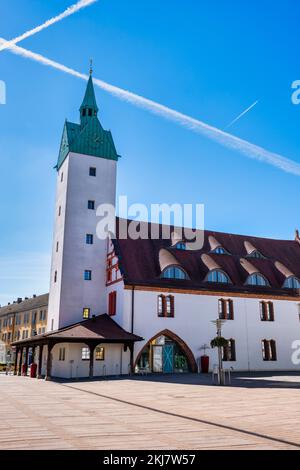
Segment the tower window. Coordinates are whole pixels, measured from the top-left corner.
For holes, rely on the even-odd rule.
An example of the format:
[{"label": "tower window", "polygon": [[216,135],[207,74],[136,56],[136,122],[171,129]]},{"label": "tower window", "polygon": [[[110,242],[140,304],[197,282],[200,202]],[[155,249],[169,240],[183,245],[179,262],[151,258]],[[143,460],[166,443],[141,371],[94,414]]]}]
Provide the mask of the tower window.
[{"label": "tower window", "polygon": [[173,318],[175,314],[175,307],[174,296],[170,295],[167,296],[161,295],[158,296],[157,311],[158,317],[162,317]]},{"label": "tower window", "polygon": [[61,216],[61,206],[59,206],[58,215],[59,216]]},{"label": "tower window", "polygon": [[57,271],[55,271],[54,276],[54,283],[58,282],[57,281]]},{"label": "tower window", "polygon": [[92,115],[92,110],[90,107],[88,110],[88,116],[91,117]]},{"label": "tower window", "polygon": [[93,243],[93,234],[86,234],[86,244],[92,245]]},{"label": "tower window", "polygon": [[84,280],[89,281],[93,280],[92,279],[92,271],[90,270],[85,270],[84,273]]},{"label": "tower window", "polygon": [[85,117],[86,115],[86,111],[85,107],[82,111],[82,116]]},{"label": "tower window", "polygon": [[63,182],[64,175],[62,171],[61,176],[61,182]]},{"label": "tower window", "polygon": [[84,308],[83,311],[83,319],[89,319],[90,317],[90,308]]},{"label": "tower window", "polygon": [[58,252],[59,248],[59,242],[57,242],[56,245],[56,252]]},{"label": "tower window", "polygon": [[94,167],[90,167],[89,170],[89,175],[95,177],[96,177],[96,168]]},{"label": "tower window", "polygon": [[88,203],[88,209],[93,210],[95,209],[95,201],[91,200],[89,200]]},{"label": "tower window", "polygon": [[117,292],[115,291],[113,291],[109,293],[108,304],[108,312],[110,316],[112,316],[116,315],[116,310]]}]

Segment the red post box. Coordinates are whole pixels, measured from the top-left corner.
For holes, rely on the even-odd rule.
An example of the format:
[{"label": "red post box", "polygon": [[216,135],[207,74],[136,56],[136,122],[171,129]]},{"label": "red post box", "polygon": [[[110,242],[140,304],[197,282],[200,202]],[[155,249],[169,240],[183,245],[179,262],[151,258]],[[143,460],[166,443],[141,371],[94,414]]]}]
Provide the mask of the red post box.
[{"label": "red post box", "polygon": [[27,374],[27,365],[26,364],[22,364],[22,376],[26,376]]}]

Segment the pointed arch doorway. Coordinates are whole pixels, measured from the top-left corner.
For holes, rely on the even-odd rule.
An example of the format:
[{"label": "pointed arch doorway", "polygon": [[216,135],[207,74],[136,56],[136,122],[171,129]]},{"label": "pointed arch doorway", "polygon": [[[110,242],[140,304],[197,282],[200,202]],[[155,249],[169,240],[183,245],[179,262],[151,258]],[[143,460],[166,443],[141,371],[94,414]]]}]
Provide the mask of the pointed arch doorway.
[{"label": "pointed arch doorway", "polygon": [[197,372],[197,365],[193,353],[184,341],[174,333],[168,330],[164,330],[151,338],[138,355],[135,364],[135,370],[139,372],[143,371],[153,373],[166,373],[164,374],[180,373]]}]

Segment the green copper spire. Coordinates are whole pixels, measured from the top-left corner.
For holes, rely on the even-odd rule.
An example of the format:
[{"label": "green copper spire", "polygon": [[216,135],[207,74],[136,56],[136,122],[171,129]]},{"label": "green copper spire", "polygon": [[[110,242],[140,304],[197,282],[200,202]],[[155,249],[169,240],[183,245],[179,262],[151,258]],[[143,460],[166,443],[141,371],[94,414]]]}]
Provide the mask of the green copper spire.
[{"label": "green copper spire", "polygon": [[88,118],[97,116],[98,112],[98,108],[96,100],[95,95],[92,77],[92,71],[91,69],[89,79],[87,85],[85,95],[82,104],[80,108],[80,114],[81,122],[84,123],[86,122]]},{"label": "green copper spire", "polygon": [[85,94],[80,110],[80,124],[71,123],[67,121],[65,123],[58,160],[56,167],[58,171],[69,153],[74,153],[102,158],[117,161],[119,157],[115,147],[111,132],[103,129],[98,118],[98,108],[95,95],[92,77],[92,69],[91,67]]}]

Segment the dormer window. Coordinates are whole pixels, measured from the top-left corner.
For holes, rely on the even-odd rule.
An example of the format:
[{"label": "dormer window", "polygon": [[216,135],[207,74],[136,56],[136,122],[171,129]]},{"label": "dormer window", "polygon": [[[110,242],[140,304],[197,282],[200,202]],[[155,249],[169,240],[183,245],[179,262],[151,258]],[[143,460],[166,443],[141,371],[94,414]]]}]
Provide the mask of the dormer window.
[{"label": "dormer window", "polygon": [[224,272],[220,270],[212,270],[214,271],[210,271],[206,279],[207,282],[216,283],[227,284],[231,284],[231,281],[228,275]]},{"label": "dormer window", "polygon": [[283,288],[294,289],[300,289],[300,280],[294,276],[292,276],[288,278],[284,281]]},{"label": "dormer window", "polygon": [[211,251],[211,253],[218,254],[230,254],[221,246],[218,247]]},{"label": "dormer window", "polygon": [[265,257],[257,250],[252,251],[249,255],[248,253],[248,257],[252,258],[261,259],[265,259]]},{"label": "dormer window", "polygon": [[188,277],[186,273],[182,268],[175,266],[170,266],[164,270],[161,276],[164,279],[176,279],[183,280],[188,279]]},{"label": "dormer window", "polygon": [[182,242],[178,242],[174,247],[175,249],[184,251],[185,249],[186,251],[186,246],[185,242],[181,241]]},{"label": "dormer window", "polygon": [[255,286],[269,286],[269,283],[265,277],[259,273],[255,273],[248,276],[246,283],[246,285]]}]

